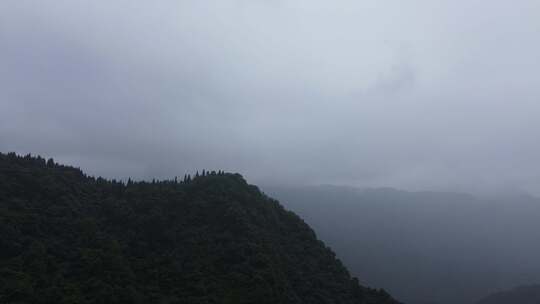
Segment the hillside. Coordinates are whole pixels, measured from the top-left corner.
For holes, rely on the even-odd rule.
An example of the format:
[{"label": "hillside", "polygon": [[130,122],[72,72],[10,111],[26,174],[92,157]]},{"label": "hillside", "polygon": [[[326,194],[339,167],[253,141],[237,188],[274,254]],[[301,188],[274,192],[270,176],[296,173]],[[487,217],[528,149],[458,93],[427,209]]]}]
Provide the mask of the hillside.
[{"label": "hillside", "polygon": [[540,200],[529,196],[519,196],[494,199],[479,198],[464,194],[437,192],[409,192],[386,188],[378,189],[358,189],[346,187],[315,186],[311,187],[263,187],[264,191],[283,202],[285,207],[299,214],[316,232],[319,237],[336,251],[353,275],[361,275],[371,287],[383,286],[391,294],[407,303],[469,304],[494,291],[540,282],[540,245],[538,239],[540,228]]},{"label": "hillside", "polygon": [[490,295],[477,302],[477,304],[513,304],[517,303],[522,304],[536,304],[540,303],[540,285],[529,285],[527,286],[521,286],[510,290],[498,292]]},{"label": "hillside", "polygon": [[396,303],[386,292],[362,287],[348,272],[332,251],[317,239],[312,229],[293,213],[284,209],[278,202],[261,193],[257,187],[250,185],[238,174],[212,172],[190,179],[125,183],[86,176],[80,169],[60,165],[40,157],[10,155],[0,153],[0,278],[0,303],[341,303]]}]

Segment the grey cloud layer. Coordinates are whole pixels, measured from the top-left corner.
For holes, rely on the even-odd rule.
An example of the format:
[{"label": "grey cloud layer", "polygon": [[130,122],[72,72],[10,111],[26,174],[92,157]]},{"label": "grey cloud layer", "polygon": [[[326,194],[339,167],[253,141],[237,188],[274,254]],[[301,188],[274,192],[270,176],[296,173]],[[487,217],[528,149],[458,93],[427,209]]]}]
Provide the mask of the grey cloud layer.
[{"label": "grey cloud layer", "polygon": [[539,176],[540,78],[540,4],[535,1],[387,1],[231,1],[37,1],[4,0],[0,7],[0,150],[39,153],[81,166],[96,174],[118,177],[167,177],[199,168],[219,168],[242,172],[255,181],[303,183],[342,183],[371,186],[393,186],[412,189],[470,190],[508,188],[540,192]]}]

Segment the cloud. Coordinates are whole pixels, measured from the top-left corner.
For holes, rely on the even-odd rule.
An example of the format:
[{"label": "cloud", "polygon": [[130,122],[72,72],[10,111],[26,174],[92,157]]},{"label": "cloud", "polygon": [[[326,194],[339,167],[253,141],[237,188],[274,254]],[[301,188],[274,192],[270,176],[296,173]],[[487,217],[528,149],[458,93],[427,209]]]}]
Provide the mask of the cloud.
[{"label": "cloud", "polygon": [[540,53],[538,3],[531,0],[512,4],[504,1],[491,2],[488,9],[481,1],[343,1],[338,4],[321,1],[163,1],[155,4],[141,1],[22,1],[6,0],[0,6],[0,150],[39,153],[81,166],[95,174],[117,177],[133,176],[137,178],[168,177],[203,168],[213,168],[240,171],[256,182],[329,183],[445,190],[507,185],[538,192],[537,138],[540,86],[538,53]]}]

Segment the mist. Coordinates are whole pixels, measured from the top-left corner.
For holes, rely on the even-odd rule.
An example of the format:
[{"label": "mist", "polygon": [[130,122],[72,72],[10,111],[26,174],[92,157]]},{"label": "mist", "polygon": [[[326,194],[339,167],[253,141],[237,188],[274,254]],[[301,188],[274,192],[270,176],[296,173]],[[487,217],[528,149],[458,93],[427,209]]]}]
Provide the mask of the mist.
[{"label": "mist", "polygon": [[[521,286],[540,283],[540,247],[537,241],[539,236],[540,199],[528,196],[481,198],[465,194],[437,192],[409,192],[392,189],[357,189],[349,187],[323,186],[293,187],[265,186],[265,191],[282,202],[286,207],[300,215],[317,233],[324,242],[335,249],[345,264],[365,285],[385,289],[404,303],[427,304],[469,304],[476,303],[487,295]],[[483,303],[538,303],[537,299],[521,292],[506,300],[496,299]]]},{"label": "mist", "polygon": [[539,174],[540,83],[540,3],[536,1],[370,1],[188,1],[37,1],[3,0],[0,5],[0,149],[4,151],[39,154],[80,167],[92,174],[118,178],[166,178],[206,168],[240,172],[253,182],[281,184],[335,184],[368,187],[387,186],[411,190],[438,190],[482,193],[505,192],[540,193]]}]

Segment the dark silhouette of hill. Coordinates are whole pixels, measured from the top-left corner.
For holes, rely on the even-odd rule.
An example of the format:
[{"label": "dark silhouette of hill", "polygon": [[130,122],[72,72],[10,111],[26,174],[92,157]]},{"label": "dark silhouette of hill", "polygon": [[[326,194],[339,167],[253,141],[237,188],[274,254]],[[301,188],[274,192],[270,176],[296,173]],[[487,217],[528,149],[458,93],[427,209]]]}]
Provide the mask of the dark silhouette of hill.
[{"label": "dark silhouette of hill", "polygon": [[492,294],[488,296],[477,302],[477,304],[540,304],[540,285],[529,285],[527,286],[521,286],[507,291],[503,291]]},{"label": "dark silhouette of hill", "polygon": [[501,199],[480,199],[467,194],[428,192],[409,192],[392,189],[358,189],[347,187],[315,186],[311,187],[264,187],[264,191],[283,202],[286,207],[300,215],[316,231],[318,236],[336,251],[350,271],[371,286],[382,286],[393,295],[407,303],[469,304],[494,291],[540,282],[540,233],[540,200],[529,196],[518,196]]},{"label": "dark silhouette of hill", "polygon": [[341,303],[397,303],[383,290],[376,290],[360,286],[357,279],[352,277],[330,249],[317,239],[315,233],[302,219],[259,191],[257,187],[248,184],[240,175],[220,172],[207,172],[178,180],[143,182],[122,182],[86,176],[81,170],[29,155],[24,157],[11,154],[0,154],[0,303]]}]

